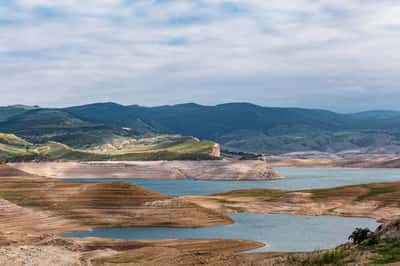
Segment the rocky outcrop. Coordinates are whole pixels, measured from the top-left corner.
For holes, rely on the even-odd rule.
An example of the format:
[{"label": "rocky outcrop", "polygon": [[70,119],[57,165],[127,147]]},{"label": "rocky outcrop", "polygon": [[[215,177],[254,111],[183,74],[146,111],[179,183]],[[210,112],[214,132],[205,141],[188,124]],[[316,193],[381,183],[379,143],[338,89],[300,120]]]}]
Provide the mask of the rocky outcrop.
[{"label": "rocky outcrop", "polygon": [[216,145],[215,143],[210,153],[208,154],[213,157],[220,158],[221,156],[221,152],[220,145],[216,143]]},{"label": "rocky outcrop", "polygon": [[387,223],[386,223],[382,225],[377,228],[376,232],[379,238],[385,240],[400,240],[400,218]]},{"label": "rocky outcrop", "polygon": [[31,266],[35,265],[39,266],[44,265],[60,266],[73,265],[79,266],[87,264],[81,264],[80,253],[71,251],[63,247],[57,246],[42,246],[24,245],[22,246],[6,246],[0,247],[0,265],[15,265],[13,266],[31,265]]}]

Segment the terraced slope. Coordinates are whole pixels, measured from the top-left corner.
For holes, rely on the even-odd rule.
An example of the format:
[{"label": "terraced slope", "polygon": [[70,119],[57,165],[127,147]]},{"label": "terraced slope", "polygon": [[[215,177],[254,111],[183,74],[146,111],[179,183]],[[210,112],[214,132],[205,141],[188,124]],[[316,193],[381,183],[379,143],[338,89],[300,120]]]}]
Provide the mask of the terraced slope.
[{"label": "terraced slope", "polygon": [[224,212],[245,212],[298,214],[309,215],[333,215],[363,217],[369,217],[381,220],[388,221],[400,216],[400,182],[383,183],[359,185],[325,189],[309,190],[291,191],[264,189],[240,190],[208,196],[201,196],[185,197],[186,199],[205,207],[212,208]]},{"label": "terraced slope", "polygon": [[[21,172],[6,165],[0,165],[0,264],[13,265],[17,262],[21,264],[48,265],[166,265],[321,265],[362,265],[394,263],[399,261],[399,241],[393,240],[365,246],[344,245],[333,250],[308,253],[243,253],[242,251],[263,246],[262,244],[244,240],[225,240],[207,239],[135,241],[90,238],[80,239],[66,239],[58,237],[60,233],[77,230],[87,230],[94,227],[135,226],[162,226],[181,227],[206,226],[232,223],[230,219],[219,213],[189,202],[195,199],[188,197],[172,197],[147,190],[127,183],[97,184],[66,183]],[[373,184],[327,189],[289,192],[276,190],[244,190],[203,197],[212,203],[211,207],[226,211],[242,211],[299,213],[311,207],[314,215],[325,214],[354,215],[374,217],[378,218],[380,214],[386,213],[386,218],[392,218],[399,214],[400,182],[395,183]],[[379,237],[385,235],[398,237],[399,221],[381,227]],[[296,210],[290,209],[295,205],[300,207]]]},{"label": "terraced slope", "polygon": [[118,265],[151,263],[148,265],[158,265],[162,264],[181,265],[195,264],[207,261],[210,256],[226,258],[231,254],[263,246],[263,244],[252,241],[240,240],[215,240],[211,239],[135,241],[90,238],[82,239],[64,239],[57,235],[67,232],[85,230],[95,227],[146,226],[191,227],[213,226],[232,223],[232,220],[223,215],[178,198],[167,196],[125,183],[99,184],[66,183],[52,179],[31,175],[17,170],[5,165],[0,165],[0,265]]},{"label": "terraced slope", "polygon": [[0,177],[0,233],[10,232],[3,236],[4,239],[23,241],[28,240],[26,236],[35,237],[45,234],[52,234],[94,227],[154,226],[189,227],[199,227],[232,223],[230,219],[219,213],[201,207],[197,205],[178,198],[160,194],[128,183],[90,184],[76,183],[70,183],[26,174],[13,176],[19,172],[5,165],[0,165],[0,173],[12,173]]}]

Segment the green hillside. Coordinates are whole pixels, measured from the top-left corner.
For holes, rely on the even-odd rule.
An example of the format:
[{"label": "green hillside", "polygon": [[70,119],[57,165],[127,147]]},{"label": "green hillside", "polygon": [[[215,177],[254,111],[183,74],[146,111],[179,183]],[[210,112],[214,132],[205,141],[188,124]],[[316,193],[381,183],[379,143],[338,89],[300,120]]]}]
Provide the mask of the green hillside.
[{"label": "green hillside", "polygon": [[[103,150],[127,149],[137,146],[136,139],[145,139],[152,136],[177,134],[211,140],[220,143],[224,150],[236,152],[249,152],[271,154],[278,154],[301,151],[338,152],[352,150],[359,150],[366,153],[375,152],[400,153],[400,115],[395,111],[373,111],[354,114],[341,114],[324,110],[293,108],[280,108],[264,107],[246,103],[234,103],[211,106],[205,106],[192,103],[159,107],[125,106],[114,103],[97,103],[88,105],[58,109],[26,108],[14,116],[10,116],[4,121],[0,122],[0,132],[15,134],[32,143],[43,144],[52,141],[65,144],[75,149],[96,151]],[[169,143],[174,139],[163,138]],[[153,139],[156,143],[161,140]]]},{"label": "green hillside", "polygon": [[132,128],[143,133],[153,132],[157,132],[158,128],[154,128],[144,120],[141,113],[141,109],[146,107],[138,107],[140,108],[139,112],[129,106],[125,106],[114,103],[96,103],[92,104],[68,108],[63,110],[75,116],[85,120],[119,127],[123,127]]},{"label": "green hillside", "polygon": [[10,134],[6,134],[0,133],[0,162],[11,160],[32,160],[37,155],[33,151],[35,147],[34,145],[21,139],[14,135]]},{"label": "green hillside", "polygon": [[353,116],[357,118],[370,119],[388,119],[399,118],[400,116],[400,111],[388,110],[373,110],[369,111],[361,112],[353,114]]},{"label": "green hillside", "polygon": [[23,147],[31,145],[30,143],[12,134],[8,134],[0,133],[0,144],[9,145],[20,147]]},{"label": "green hillside", "polygon": [[62,160],[94,161],[111,160],[119,160],[123,161],[134,160],[165,160],[206,159],[217,159],[209,154],[213,149],[215,142],[201,141],[191,138],[185,138],[177,139],[173,142],[165,142],[152,144],[132,146],[126,149],[90,150],[78,149],[72,148],[64,144],[56,142],[50,142],[43,144],[32,144],[14,135],[0,133],[0,162],[20,161],[43,160],[47,161]]},{"label": "green hillside", "polygon": [[400,151],[400,116],[394,116],[395,113],[385,113],[341,114],[324,110],[320,110],[296,108],[278,108],[264,107],[246,103],[235,103],[212,106],[204,106],[193,103],[159,107],[123,106],[112,103],[99,103],[89,105],[67,108],[66,111],[85,120],[101,122],[121,127],[133,125],[140,121],[142,131],[155,133],[188,135],[219,142],[225,150],[253,152],[271,154],[313,150],[328,152],[337,152],[356,149],[378,149],[387,146],[395,152]]},{"label": "green hillside", "polygon": [[6,121],[8,119],[16,115],[24,113],[24,112],[38,108],[37,106],[16,105],[15,105],[10,106],[0,107],[0,122]]},{"label": "green hillside", "polygon": [[85,121],[69,113],[59,109],[33,109],[9,118],[9,119],[0,123],[0,132],[4,132],[16,135],[34,143],[45,143],[49,141],[54,141],[63,143],[75,148],[86,148],[93,146],[109,143],[113,139],[122,136],[128,137],[137,136],[137,132],[133,130],[125,130],[119,127],[114,127],[99,123]]}]

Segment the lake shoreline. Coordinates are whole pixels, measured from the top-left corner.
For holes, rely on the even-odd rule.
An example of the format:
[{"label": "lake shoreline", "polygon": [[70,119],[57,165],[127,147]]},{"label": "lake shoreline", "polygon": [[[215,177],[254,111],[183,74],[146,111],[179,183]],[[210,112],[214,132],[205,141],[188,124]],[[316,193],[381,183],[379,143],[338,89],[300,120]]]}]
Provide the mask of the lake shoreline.
[{"label": "lake shoreline", "polygon": [[9,163],[10,166],[25,172],[36,175],[54,178],[121,178],[156,179],[184,179],[207,180],[273,180],[285,178],[269,166],[267,162],[256,160],[251,161],[229,160],[215,160],[213,161],[155,161],[115,162],[40,162],[18,163]]},{"label": "lake shoreline", "polygon": [[[223,204],[224,209],[217,206],[203,206],[191,198],[183,197],[172,197],[155,192],[127,183],[114,183],[110,184],[66,183],[61,180],[33,175],[6,165],[0,165],[1,187],[0,191],[1,195],[0,207],[2,211],[0,227],[0,254],[15,254],[22,258],[27,254],[37,254],[37,259],[54,256],[65,251],[68,260],[78,259],[87,262],[106,262],[118,260],[137,262],[139,266],[143,262],[143,258],[152,258],[150,265],[157,265],[168,260],[172,266],[181,262],[197,264],[201,263],[217,265],[237,264],[250,265],[254,262],[274,260],[289,254],[281,253],[242,254],[240,252],[260,247],[261,243],[242,240],[189,240],[141,241],[120,241],[113,239],[69,239],[56,237],[64,232],[80,231],[92,228],[160,225],[173,227],[180,223],[188,227],[195,225],[207,226],[233,223],[222,214],[229,208],[233,212],[241,212],[243,206],[257,206],[261,202],[265,205],[266,201],[265,194],[252,197],[237,197],[233,195],[215,195],[208,198],[213,203]],[[288,192],[289,197],[281,199],[292,205],[301,204]],[[283,207],[283,201],[268,200]],[[211,197],[226,197],[225,202]],[[337,216],[344,216],[345,213],[336,212]],[[370,208],[363,213],[368,214]],[[232,201],[237,201],[232,207]]]},{"label": "lake shoreline", "polygon": [[121,178],[74,178],[62,179],[67,182],[101,183],[120,182],[125,182],[138,185],[151,190],[170,195],[179,196],[191,196],[215,194],[237,190],[262,189],[274,189],[295,191],[300,190],[308,190],[326,188],[332,188],[352,185],[400,181],[400,169],[372,169],[334,168],[336,169],[326,168],[284,167],[277,167],[276,170],[287,178],[276,180],[208,180],[186,179],[143,179]]},{"label": "lake shoreline", "polygon": [[398,203],[400,200],[400,182],[388,182],[384,183],[376,183],[356,185],[322,189],[302,190],[293,191],[274,189],[247,189],[231,191],[212,195],[198,196],[182,196],[183,199],[194,203],[205,208],[209,208],[222,213],[237,213],[244,212],[278,214],[295,214],[313,216],[327,215],[347,217],[373,218],[379,222],[387,222],[400,217],[400,206]]},{"label": "lake shoreline", "polygon": [[367,168],[384,169],[389,169],[400,168],[400,156],[377,156],[375,157],[364,157],[346,158],[336,159],[300,158],[276,158],[267,160],[272,167],[300,167],[333,168],[344,168],[363,169]]},{"label": "lake shoreline", "polygon": [[[180,228],[158,227],[130,227],[108,228],[101,228],[85,231],[73,232],[60,235],[66,238],[84,238],[91,237],[107,239],[112,238],[136,241],[170,239],[221,239],[225,240],[236,239],[245,239],[265,244],[264,246],[251,251],[252,253],[273,252],[310,252],[316,250],[323,250],[335,247],[347,241],[347,238],[356,227],[369,228],[374,231],[379,225],[374,219],[362,218],[331,216],[323,215],[315,217],[303,215],[279,214],[241,213],[232,213],[227,215],[235,222],[230,225],[217,226],[202,228]],[[300,227],[304,234],[297,234],[296,232]],[[333,224],[337,225],[333,231],[332,228]]]}]

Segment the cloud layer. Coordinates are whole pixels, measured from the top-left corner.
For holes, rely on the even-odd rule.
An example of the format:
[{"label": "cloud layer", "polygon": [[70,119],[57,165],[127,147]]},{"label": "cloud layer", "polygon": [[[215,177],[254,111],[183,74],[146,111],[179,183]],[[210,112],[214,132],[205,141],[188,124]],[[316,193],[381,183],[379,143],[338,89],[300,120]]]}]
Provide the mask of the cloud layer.
[{"label": "cloud layer", "polygon": [[115,101],[127,104],[157,105],[192,101],[207,104],[235,101],[249,101],[264,105],[317,107],[345,111],[379,108],[398,108],[400,97],[400,52],[400,2],[392,0],[295,0],[132,0],[3,0],[0,9],[0,105],[19,103],[59,106],[79,104],[97,101]]}]

